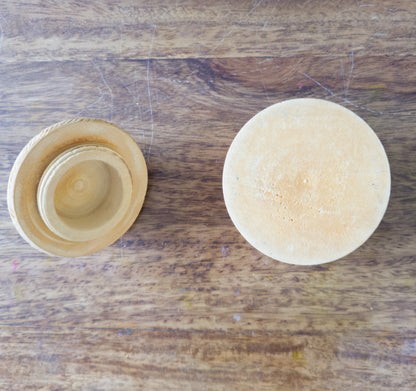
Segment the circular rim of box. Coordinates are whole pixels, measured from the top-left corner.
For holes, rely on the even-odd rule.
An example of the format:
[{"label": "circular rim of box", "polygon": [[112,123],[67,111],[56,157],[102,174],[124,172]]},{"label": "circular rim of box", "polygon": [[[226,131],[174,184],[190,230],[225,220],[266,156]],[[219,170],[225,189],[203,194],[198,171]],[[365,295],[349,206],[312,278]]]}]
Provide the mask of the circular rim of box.
[{"label": "circular rim of box", "polygon": [[[147,166],[142,152],[133,138],[119,127],[109,122],[100,119],[81,118],[57,123],[43,130],[29,141],[19,154],[10,173],[7,192],[8,209],[14,225],[22,237],[33,247],[50,255],[65,257],[74,257],[88,255],[107,247],[121,237],[131,226],[139,214],[144,202],[148,181]],[[52,232],[43,221],[37,207],[37,188],[43,172],[54,159],[68,148],[85,144],[96,144],[112,149],[122,157],[130,172],[132,183],[132,192],[130,207],[124,217],[112,231],[101,237],[83,242],[75,242],[63,239]]]}]

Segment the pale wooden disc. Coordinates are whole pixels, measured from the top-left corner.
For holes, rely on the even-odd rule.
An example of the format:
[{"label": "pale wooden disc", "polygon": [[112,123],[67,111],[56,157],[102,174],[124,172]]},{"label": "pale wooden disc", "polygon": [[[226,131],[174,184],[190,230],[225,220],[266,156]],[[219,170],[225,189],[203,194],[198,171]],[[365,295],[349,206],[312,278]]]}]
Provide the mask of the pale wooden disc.
[{"label": "pale wooden disc", "polygon": [[357,115],[340,105],[327,101],[315,99],[295,99],[273,105],[260,112],[244,125],[232,142],[225,161],[223,175],[223,190],[226,207],[233,222],[245,239],[261,252],[277,260],[292,264],[311,265],[333,261],[346,255],[355,250],[369,238],[381,221],[387,207],[390,194],[390,172],[388,160],[382,144],[372,129]]},{"label": "pale wooden disc", "polygon": [[[90,119],[76,119],[55,124],[35,136],[23,149],[17,158],[9,177],[8,194],[8,206],[13,223],[23,238],[35,248],[52,255],[72,257],[90,254],[110,245],[129,229],[137,217],[142,207],[147,189],[147,168],[142,152],[134,140],[124,131],[115,125],[102,120]],[[52,172],[51,178],[47,178],[39,191],[42,198],[43,187],[48,189],[57,168],[65,166],[66,162],[58,165],[53,162],[60,156],[65,157],[65,152],[73,150],[81,156],[95,148],[103,155],[95,168],[87,161],[79,163],[89,165],[76,170],[91,176],[103,174],[110,177],[101,181],[99,177],[90,182],[90,189],[95,186],[105,192],[109,184],[113,183],[132,194],[124,196],[119,189],[110,200],[93,200],[93,204],[85,207],[94,207],[94,203],[107,202],[108,208],[113,208],[115,213],[123,214],[117,218],[112,220],[105,225],[106,213],[102,212],[99,217],[103,222],[103,234],[97,237],[97,227],[87,223],[87,218],[80,224],[72,224],[71,218],[76,219],[74,202],[82,202],[70,196],[66,198],[60,194],[60,209],[72,214],[63,222],[69,226],[66,230],[69,237],[77,237],[76,227],[87,230],[92,240],[69,240],[59,236],[49,228],[42,218],[40,211],[50,212],[51,206],[54,201],[51,196],[50,205],[46,200],[42,205],[38,205],[37,200],[38,187],[45,170]],[[77,191],[81,191],[87,182],[82,178],[74,184]],[[117,208],[116,202],[123,203],[122,208]],[[126,185],[122,188],[122,182],[126,179]],[[64,176],[63,182],[70,179]],[[117,167],[121,168],[118,174]],[[102,165],[107,165],[103,170]],[[84,145],[88,146],[85,151]]]}]

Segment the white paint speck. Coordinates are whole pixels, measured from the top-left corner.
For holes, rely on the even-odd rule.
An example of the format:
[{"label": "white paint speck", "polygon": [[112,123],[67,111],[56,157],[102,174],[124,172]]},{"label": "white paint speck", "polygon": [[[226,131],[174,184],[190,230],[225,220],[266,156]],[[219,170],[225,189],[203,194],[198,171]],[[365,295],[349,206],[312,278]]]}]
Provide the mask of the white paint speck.
[{"label": "white paint speck", "polygon": [[234,314],[233,317],[234,320],[239,321],[241,320],[241,316],[236,314]]}]

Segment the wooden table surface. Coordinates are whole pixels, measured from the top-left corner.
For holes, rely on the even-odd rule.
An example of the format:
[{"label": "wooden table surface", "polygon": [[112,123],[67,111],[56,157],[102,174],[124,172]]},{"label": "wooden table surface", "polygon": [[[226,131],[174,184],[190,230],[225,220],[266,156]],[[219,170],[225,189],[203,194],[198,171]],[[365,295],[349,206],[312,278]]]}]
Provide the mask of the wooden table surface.
[{"label": "wooden table surface", "polygon": [[[415,35],[416,5],[413,0],[205,1],[188,0],[34,1],[3,0],[0,5],[0,184],[0,390],[415,390],[416,386],[416,44]],[[275,102],[300,97],[324,98],[344,105],[365,119],[381,138],[391,163],[392,196],[385,218],[373,236],[358,251],[333,263],[312,267],[297,267],[272,260],[252,248],[235,229],[227,213],[222,196],[221,175],[226,152],[237,131],[253,114]],[[59,121],[79,117],[93,117],[113,121],[132,135],[145,155],[149,172],[149,187],[143,210],[132,228],[116,243],[92,256],[70,259],[49,257],[28,246],[13,227],[7,211],[6,191],[9,172],[20,149],[41,129]]]}]

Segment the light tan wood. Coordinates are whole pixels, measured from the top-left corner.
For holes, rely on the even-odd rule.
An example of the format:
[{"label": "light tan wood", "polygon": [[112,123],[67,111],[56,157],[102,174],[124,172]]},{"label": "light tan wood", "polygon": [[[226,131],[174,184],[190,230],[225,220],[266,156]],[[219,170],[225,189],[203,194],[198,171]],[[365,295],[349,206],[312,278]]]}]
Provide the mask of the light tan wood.
[{"label": "light tan wood", "polygon": [[82,145],[67,149],[51,162],[44,172],[39,184],[37,194],[38,209],[43,220],[51,231],[62,238],[72,241],[87,241],[96,239],[107,234],[121,222],[129,208],[132,196],[132,182],[130,170],[120,155],[109,148],[98,145]]},{"label": "light tan wood", "polygon": [[[340,1],[263,0],[253,12],[254,2],[232,0],[228,2],[111,0],[104,1],[7,1],[0,2],[0,22],[4,31],[0,56],[0,154],[0,259],[0,389],[26,391],[129,391],[133,390],[228,391],[351,391],[414,391],[416,382],[416,174],[416,66],[414,30],[415,0]],[[238,131],[254,114],[278,101],[305,97],[327,99],[345,106],[363,118],[377,133],[389,158],[392,182],[390,203],[382,222],[370,239],[354,252],[336,262],[307,267],[276,262],[254,249],[235,228],[226,210],[222,192],[222,171],[227,150]],[[149,170],[149,186],[140,216],[130,229],[112,245],[92,255],[69,259],[49,256],[30,247],[15,230],[8,214],[5,189],[12,165],[26,142],[40,130],[63,119],[81,117],[103,118],[125,129],[141,147]]]},{"label": "light tan wood", "polygon": [[388,160],[383,147],[375,132],[357,115],[340,105],[322,99],[293,99],[272,105],[258,113],[243,126],[230,146],[224,165],[223,178],[224,199],[231,218],[240,232],[255,248],[274,259],[293,264],[306,265],[320,264],[336,260],[354,251],[368,239],[378,226],[386,210],[390,194],[390,172]]},{"label": "light tan wood", "polygon": [[114,125],[105,121],[88,119],[79,119],[55,124],[34,137],[23,149],[17,158],[10,174],[8,190],[8,204],[11,217],[18,231],[33,247],[52,255],[71,257],[85,255],[100,250],[114,242],[131,226],[141,209],[147,188],[147,170],[143,155],[134,140],[126,133]]}]

